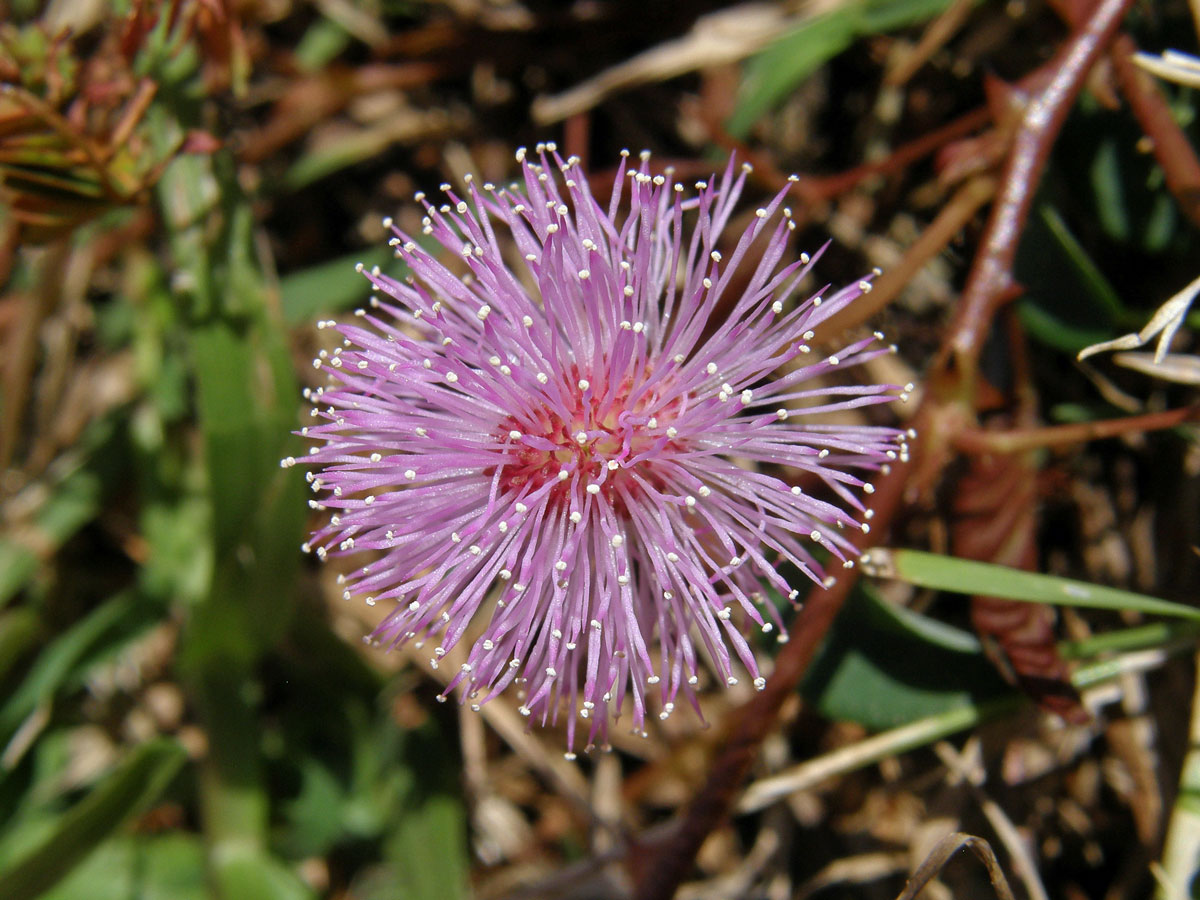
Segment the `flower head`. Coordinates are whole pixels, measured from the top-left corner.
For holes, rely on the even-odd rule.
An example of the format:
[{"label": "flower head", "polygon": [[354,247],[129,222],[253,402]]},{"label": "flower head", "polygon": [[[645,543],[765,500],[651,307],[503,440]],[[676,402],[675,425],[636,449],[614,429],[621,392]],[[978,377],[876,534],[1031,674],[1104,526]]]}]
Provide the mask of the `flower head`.
[{"label": "flower head", "polygon": [[[308,478],[332,518],[309,542],[318,555],[369,552],[370,560],[347,578],[347,591],[393,607],[373,636],[387,646],[433,641],[433,664],[445,666],[453,650],[457,669],[447,688],[480,705],[516,682],[524,714],[546,722],[566,707],[568,740],[573,747],[578,718],[588,720],[588,743],[606,739],[608,720],[628,703],[638,732],[650,704],[665,718],[681,697],[692,701],[705,664],[731,685],[743,669],[759,688],[763,683],[746,632],[753,627],[787,636],[767,589],[796,598],[785,573],[827,581],[821,560],[856,553],[842,529],[866,529],[860,495],[874,489],[860,477],[905,454],[904,433],[888,428],[822,423],[829,413],[886,401],[904,390],[890,385],[834,385],[819,377],[889,351],[874,336],[827,357],[811,352],[812,328],[871,287],[867,281],[797,300],[792,294],[814,264],[808,255],[781,265],[793,225],[781,191],[724,254],[718,247],[749,168],[734,166],[692,191],[623,154],[607,209],[593,197],[577,162],[546,144],[533,159],[519,151],[522,181],[506,188],[469,181],[465,199],[446,186],[444,204],[425,200],[424,234],[458,257],[457,272],[400,229],[391,243],[413,274],[403,282],[368,271],[374,292],[360,323],[338,325],[344,345],[314,361],[332,375],[330,386],[309,392],[319,423],[303,432],[319,442],[301,462],[319,469]],[[762,234],[766,250],[752,260],[751,247]]]}]

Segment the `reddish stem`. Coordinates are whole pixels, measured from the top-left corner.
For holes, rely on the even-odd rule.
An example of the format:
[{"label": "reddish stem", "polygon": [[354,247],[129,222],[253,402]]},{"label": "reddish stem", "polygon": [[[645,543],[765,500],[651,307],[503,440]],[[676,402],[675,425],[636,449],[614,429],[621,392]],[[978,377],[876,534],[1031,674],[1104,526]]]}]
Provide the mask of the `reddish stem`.
[{"label": "reddish stem", "polygon": [[1049,68],[1052,75],[1044,87],[1030,98],[1022,117],[1004,173],[1001,189],[987,226],[980,251],[971,270],[951,332],[951,338],[934,366],[943,370],[953,363],[959,375],[959,388],[967,402],[973,395],[977,361],[995,309],[1011,298],[1016,287],[1011,272],[1019,238],[1054,141],[1090,69],[1112,37],[1132,0],[1100,0],[1090,17],[1051,61]]},{"label": "reddish stem", "polygon": [[980,429],[969,429],[956,437],[955,446],[963,452],[973,454],[1013,454],[1033,450],[1081,443],[1128,434],[1165,429],[1196,419],[1200,414],[1200,407],[1194,406],[1142,415],[1108,420],[1043,427],[1018,428],[1005,431],[988,431]]},{"label": "reddish stem", "polygon": [[1143,131],[1151,141],[1153,154],[1163,169],[1167,185],[1183,211],[1194,224],[1200,225],[1200,163],[1191,144],[1177,123],[1165,98],[1153,78],[1139,68],[1131,59],[1138,49],[1136,43],[1127,35],[1123,34],[1116,37],[1110,54],[1120,90],[1128,102]]}]

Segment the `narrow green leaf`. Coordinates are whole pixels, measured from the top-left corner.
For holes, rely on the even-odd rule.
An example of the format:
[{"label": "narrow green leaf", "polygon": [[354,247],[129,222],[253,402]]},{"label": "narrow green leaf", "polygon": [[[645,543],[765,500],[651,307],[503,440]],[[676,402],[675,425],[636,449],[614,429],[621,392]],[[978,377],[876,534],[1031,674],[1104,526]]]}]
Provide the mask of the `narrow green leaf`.
[{"label": "narrow green leaf", "polygon": [[139,834],[118,836],[105,842],[58,885],[47,893],[41,900],[173,900],[209,900],[211,894],[201,840],[192,834],[174,832],[154,835]]},{"label": "narrow green leaf", "polygon": [[61,817],[52,833],[30,853],[0,875],[0,896],[8,900],[36,900],[65,876],[103,841],[118,830],[124,822],[154,802],[186,761],[186,754],[181,745],[172,740],[160,739],[141,745],[111,774],[83,799]]},{"label": "narrow green leaf", "polygon": [[37,657],[28,674],[17,689],[0,704],[0,742],[6,741],[26,717],[40,704],[50,701],[64,685],[79,677],[84,663],[100,651],[115,652],[120,639],[140,630],[140,626],[151,621],[144,602],[130,591],[110,599],[69,628],[46,647]]},{"label": "narrow green leaf", "polygon": [[974,707],[1012,692],[985,657],[975,636],[881,600],[868,585],[862,585],[847,601],[802,686],[802,693],[827,717],[841,721],[853,721],[875,730],[892,728],[954,710]]},{"label": "narrow green leaf", "polygon": [[297,875],[278,860],[264,852],[244,848],[240,851],[219,853],[215,864],[219,895],[232,900],[311,900],[315,895],[300,879]]},{"label": "narrow green leaf", "polygon": [[37,613],[32,609],[25,607],[0,614],[0,680],[5,678],[18,662],[22,661],[35,645],[42,627]]},{"label": "narrow green leaf", "polygon": [[1197,896],[1197,872],[1200,867],[1200,655],[1196,661],[1196,676],[1188,734],[1188,749],[1183,760],[1178,789],[1170,816],[1157,878],[1159,882],[1156,900],[1174,900],[1180,898]]},{"label": "narrow green leaf", "polygon": [[744,137],[757,120],[820,66],[847,48],[856,36],[856,11],[853,5],[841,5],[824,14],[817,15],[785,34],[747,63],[736,109],[725,127],[734,137]]},{"label": "narrow green leaf", "polygon": [[[177,661],[209,738],[209,754],[200,769],[200,802],[213,874],[220,896],[231,898],[301,898],[310,894],[293,872],[268,853],[271,801],[261,757],[261,700],[255,691],[257,663],[285,632],[296,607],[292,583],[298,567],[305,484],[299,473],[280,468],[279,460],[295,442],[289,433],[298,420],[299,395],[285,334],[260,267],[251,205],[238,187],[232,157],[218,153],[194,169],[179,168],[159,192],[178,270],[173,286],[190,294],[192,327],[188,338],[206,476],[213,572],[208,592],[190,611]],[[187,208],[170,209],[176,199]]]},{"label": "narrow green leaf", "polygon": [[1190,619],[1200,619],[1200,609],[1128,591],[986,563],[912,550],[896,549],[874,549],[862,558],[863,571],[873,576],[897,579],[914,585],[959,593],[993,596],[1017,601],[1137,612]]},{"label": "narrow green leaf", "polygon": [[786,33],[750,60],[746,65],[737,108],[725,127],[736,137],[744,137],[754,123],[813,72],[847,48],[858,38],[892,30],[927,20],[941,13],[951,0],[847,0],[811,18]]},{"label": "narrow green leaf", "polygon": [[[860,741],[855,745],[800,764],[750,785],[737,804],[737,813],[749,813],[762,809],[793,793],[799,780],[809,787],[815,780],[814,772],[822,779],[834,774],[846,774],[928,745],[957,733],[1016,711],[1030,702],[1021,694],[1014,691],[996,699],[974,704],[956,706],[884,731]],[[847,754],[834,766],[830,766],[830,757],[845,753],[853,749],[853,755]]]},{"label": "narrow green leaf", "polygon": [[391,127],[376,127],[359,129],[342,136],[337,140],[308,151],[297,160],[282,177],[282,187],[288,191],[298,191],[323,178],[340,170],[378,156],[397,140]]},{"label": "narrow green leaf", "polygon": [[400,822],[387,849],[396,870],[398,895],[415,900],[456,900],[469,897],[468,880],[469,866],[465,843],[466,821],[460,798],[445,794],[431,794],[422,798],[419,805],[410,809]]},{"label": "narrow green leaf", "polygon": [[1076,641],[1063,641],[1059,643],[1059,654],[1068,659],[1086,659],[1109,653],[1162,648],[1177,644],[1181,641],[1194,641],[1200,634],[1200,624],[1194,621],[1156,622],[1111,632],[1096,634]]},{"label": "narrow green leaf", "polygon": [[360,261],[368,269],[378,264],[391,277],[402,277],[409,270],[396,260],[390,248],[379,247],[316,265],[288,275],[280,281],[281,302],[285,321],[291,325],[307,322],[320,314],[336,312],[363,303],[370,287],[363,277],[355,272],[355,264]]},{"label": "narrow green leaf", "polygon": [[[52,486],[50,495],[34,517],[33,523],[37,530],[38,544],[42,547],[58,548],[96,515],[102,502],[103,486],[101,475],[90,467],[80,467],[63,478],[61,482]],[[35,576],[41,561],[37,553],[27,545],[11,539],[0,540],[0,605],[5,604]]]},{"label": "narrow green leaf", "polygon": [[1065,353],[1073,355],[1093,344],[1109,339],[1112,335],[1112,330],[1101,325],[1093,326],[1081,326],[1070,323],[1052,313],[1039,304],[1036,298],[1027,295],[1019,301],[1017,309],[1021,324],[1027,332],[1043,344]]},{"label": "narrow green leaf", "polygon": [[1038,209],[1039,216],[1065,258],[1095,304],[1104,311],[1111,320],[1118,321],[1127,314],[1119,295],[1071,231],[1060,213],[1054,206],[1045,203]]},{"label": "narrow green leaf", "polygon": [[352,42],[350,34],[336,22],[326,18],[320,18],[309,27],[294,50],[294,56],[297,66],[301,71],[311,73],[321,69],[346,49]]}]

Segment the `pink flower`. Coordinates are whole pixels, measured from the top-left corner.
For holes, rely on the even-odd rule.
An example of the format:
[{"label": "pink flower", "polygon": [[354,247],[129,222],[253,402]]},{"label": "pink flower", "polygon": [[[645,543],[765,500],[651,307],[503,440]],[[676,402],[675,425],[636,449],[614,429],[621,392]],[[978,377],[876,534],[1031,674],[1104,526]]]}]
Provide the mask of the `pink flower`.
[{"label": "pink flower", "polygon": [[[750,168],[733,166],[692,193],[667,174],[652,175],[646,153],[634,169],[623,154],[607,210],[592,195],[576,159],[561,160],[552,144],[538,147],[536,160],[518,151],[523,181],[504,189],[470,182],[465,200],[444,185],[445,203],[425,204],[424,232],[458,260],[444,264],[397,227],[392,244],[414,273],[403,283],[372,271],[373,296],[359,323],[338,325],[344,346],[313,361],[332,376],[330,386],[308,392],[320,423],[302,432],[318,442],[304,459],[319,508],[333,513],[309,544],[318,555],[359,553],[368,557],[346,580],[346,592],[394,607],[372,637],[389,646],[432,643],[435,666],[460,644],[458,669],[447,688],[478,706],[516,683],[523,713],[546,723],[565,712],[568,744],[574,747],[578,719],[588,720],[588,745],[605,740],[611,717],[630,707],[633,729],[641,732],[649,705],[666,718],[681,695],[693,703],[705,667],[732,685],[743,669],[760,689],[764,682],[746,633],[752,626],[787,637],[767,590],[797,597],[780,568],[827,581],[820,558],[852,559],[856,552],[842,530],[866,528],[860,495],[874,489],[854,471],[870,473],[907,453],[901,430],[822,423],[829,413],[887,401],[904,390],[893,385],[837,386],[816,378],[890,351],[871,337],[824,358],[810,351],[811,329],[870,288],[868,281],[798,300],[792,293],[815,263],[808,255],[781,265],[793,224],[780,191],[725,256],[717,248]],[[804,474],[838,505],[791,484]],[[751,257],[751,246],[768,231],[761,257]]]}]

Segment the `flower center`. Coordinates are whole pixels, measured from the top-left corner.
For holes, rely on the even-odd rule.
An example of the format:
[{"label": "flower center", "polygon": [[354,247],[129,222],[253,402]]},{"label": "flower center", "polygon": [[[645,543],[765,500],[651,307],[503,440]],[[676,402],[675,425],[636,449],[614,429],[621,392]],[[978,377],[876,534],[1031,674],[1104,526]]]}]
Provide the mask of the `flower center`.
[{"label": "flower center", "polygon": [[554,500],[567,497],[571,484],[597,485],[611,497],[615,486],[626,481],[630,463],[663,450],[674,439],[674,430],[659,421],[665,411],[678,406],[678,401],[663,405],[655,392],[644,392],[634,399],[628,378],[618,389],[610,391],[606,385],[580,377],[563,392],[563,403],[547,401],[539,407],[506,417],[497,427],[496,436],[509,445],[500,478],[502,488],[536,493],[552,481],[549,492]]}]

